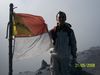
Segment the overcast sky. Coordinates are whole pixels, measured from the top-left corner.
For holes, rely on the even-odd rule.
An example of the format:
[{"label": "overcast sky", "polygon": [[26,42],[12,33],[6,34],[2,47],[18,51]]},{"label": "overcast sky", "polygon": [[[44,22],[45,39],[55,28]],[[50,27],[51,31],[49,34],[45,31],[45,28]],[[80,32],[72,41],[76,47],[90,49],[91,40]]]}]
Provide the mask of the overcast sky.
[{"label": "overcast sky", "polygon": [[[27,13],[35,15],[39,15],[43,17],[48,26],[49,30],[55,26],[56,25],[56,21],[55,17],[58,11],[60,10],[65,12],[67,16],[67,22],[69,22],[71,24],[76,36],[77,42],[78,51],[80,51],[88,49],[93,46],[100,46],[100,0],[74,0],[76,1],[70,0],[4,0],[0,2],[0,75],[7,75],[8,67],[8,40],[5,39],[7,23],[9,19],[9,3],[13,2],[14,6],[17,7],[19,7],[14,10],[16,12],[23,13]],[[19,70],[17,69],[16,69],[14,70]]]}]

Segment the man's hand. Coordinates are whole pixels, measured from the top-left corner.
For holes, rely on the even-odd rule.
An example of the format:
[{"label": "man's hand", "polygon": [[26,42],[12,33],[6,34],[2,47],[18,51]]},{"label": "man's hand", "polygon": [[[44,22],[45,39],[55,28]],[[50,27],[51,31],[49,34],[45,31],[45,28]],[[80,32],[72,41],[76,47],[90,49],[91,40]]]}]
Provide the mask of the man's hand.
[{"label": "man's hand", "polygon": [[74,67],[75,67],[75,64],[77,64],[76,58],[73,58],[71,62],[71,66]]}]

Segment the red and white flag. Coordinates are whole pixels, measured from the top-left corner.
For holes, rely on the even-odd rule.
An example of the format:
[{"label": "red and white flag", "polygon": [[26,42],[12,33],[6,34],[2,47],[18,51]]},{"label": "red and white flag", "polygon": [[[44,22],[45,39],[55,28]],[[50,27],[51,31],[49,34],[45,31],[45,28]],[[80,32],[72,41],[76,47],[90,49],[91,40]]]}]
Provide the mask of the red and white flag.
[{"label": "red and white flag", "polygon": [[44,19],[40,16],[32,15],[30,14],[16,13],[14,15],[13,33],[14,37],[15,35],[14,51],[14,58],[19,59],[24,59],[29,58],[34,56],[39,55],[44,52],[48,50],[53,46],[51,42],[51,40],[48,33],[47,25],[45,23]]}]

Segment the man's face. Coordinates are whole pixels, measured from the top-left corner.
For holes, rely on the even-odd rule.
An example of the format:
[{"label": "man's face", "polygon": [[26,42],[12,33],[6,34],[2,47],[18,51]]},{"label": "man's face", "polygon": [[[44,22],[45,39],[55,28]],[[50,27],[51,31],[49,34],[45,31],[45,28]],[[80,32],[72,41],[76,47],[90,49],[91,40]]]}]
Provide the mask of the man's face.
[{"label": "man's face", "polygon": [[64,18],[60,15],[58,14],[56,18],[58,24],[62,24],[66,22],[65,21]]}]

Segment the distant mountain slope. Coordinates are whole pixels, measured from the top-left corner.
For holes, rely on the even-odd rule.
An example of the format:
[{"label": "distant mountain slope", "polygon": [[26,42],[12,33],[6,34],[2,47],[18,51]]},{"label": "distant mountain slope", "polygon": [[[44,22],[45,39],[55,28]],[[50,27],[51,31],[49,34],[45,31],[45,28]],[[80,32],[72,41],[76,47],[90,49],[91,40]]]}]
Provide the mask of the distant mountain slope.
[{"label": "distant mountain slope", "polygon": [[[86,67],[81,70],[80,71],[80,75],[99,75],[100,73],[100,47],[92,47],[88,50],[84,50],[83,52],[79,52],[78,54],[77,61],[81,64],[95,64],[95,67]],[[31,71],[23,72],[19,73],[18,75],[50,75],[50,68],[49,70],[50,65],[47,64],[46,61],[43,60],[41,64],[40,70],[39,68],[36,72],[29,72]]]}]

